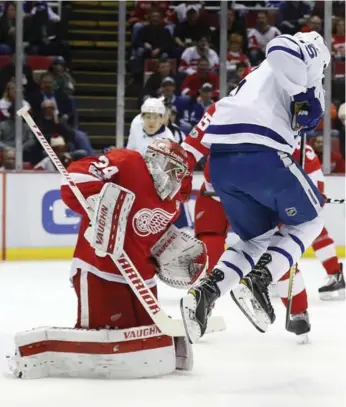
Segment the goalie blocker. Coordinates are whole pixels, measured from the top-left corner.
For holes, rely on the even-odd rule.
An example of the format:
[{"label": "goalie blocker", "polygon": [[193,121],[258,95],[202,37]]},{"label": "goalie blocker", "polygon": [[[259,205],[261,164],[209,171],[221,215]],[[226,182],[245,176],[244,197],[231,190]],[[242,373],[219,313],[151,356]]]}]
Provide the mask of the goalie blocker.
[{"label": "goalie blocker", "polygon": [[192,349],[185,337],[173,338],[162,334],[155,325],[119,330],[95,330],[60,328],[40,328],[19,333],[15,336],[16,353],[10,360],[10,370],[16,377],[26,379],[34,379],[48,377],[69,377],[107,379],[122,379],[154,377],[171,373],[177,370],[191,370],[193,364]]}]

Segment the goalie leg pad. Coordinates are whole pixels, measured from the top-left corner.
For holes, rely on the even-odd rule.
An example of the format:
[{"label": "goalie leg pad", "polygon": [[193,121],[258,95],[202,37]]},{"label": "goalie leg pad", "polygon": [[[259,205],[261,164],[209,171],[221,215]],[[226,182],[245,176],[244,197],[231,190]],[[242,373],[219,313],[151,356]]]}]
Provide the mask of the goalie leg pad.
[{"label": "goalie leg pad", "polygon": [[15,338],[16,348],[16,354],[10,361],[12,372],[16,377],[30,379],[49,377],[69,377],[107,379],[119,379],[142,378],[159,376],[171,373],[176,369],[176,356],[173,338],[162,334],[155,325],[122,330],[80,330],[64,328],[40,328],[29,331],[18,333]]},{"label": "goalie leg pad", "polygon": [[[78,268],[72,280],[77,297],[78,303],[78,316],[75,328],[99,329],[110,328],[122,329],[135,326],[148,325],[153,323],[151,318],[136,297],[130,287],[126,284],[106,280],[84,269]],[[157,288],[156,285],[150,288],[154,296],[157,297]]]}]

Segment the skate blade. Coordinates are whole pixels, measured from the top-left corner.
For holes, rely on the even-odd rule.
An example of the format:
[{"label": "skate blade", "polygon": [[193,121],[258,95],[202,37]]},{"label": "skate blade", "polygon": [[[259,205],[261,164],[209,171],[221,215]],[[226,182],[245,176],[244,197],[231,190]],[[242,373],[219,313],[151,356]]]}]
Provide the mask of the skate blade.
[{"label": "skate blade", "polygon": [[306,345],[311,343],[311,341],[308,334],[306,334],[308,333],[304,334],[298,336],[298,342],[297,340],[298,345]]},{"label": "skate blade", "polygon": [[346,298],[345,289],[340,289],[342,290],[339,290],[331,292],[325,292],[319,293],[320,299],[323,301],[344,301]]},{"label": "skate blade", "polygon": [[196,299],[193,295],[189,294],[182,298],[180,302],[180,307],[183,321],[186,333],[190,343],[193,344],[198,342],[202,335],[200,326],[196,319],[195,315],[195,311],[197,307]]},{"label": "skate blade", "polygon": [[232,290],[230,294],[232,298],[237,305],[252,324],[259,332],[264,333],[268,330],[268,327],[271,323],[269,318],[262,308],[258,302],[253,296],[252,292],[245,285],[241,284],[239,286]]}]

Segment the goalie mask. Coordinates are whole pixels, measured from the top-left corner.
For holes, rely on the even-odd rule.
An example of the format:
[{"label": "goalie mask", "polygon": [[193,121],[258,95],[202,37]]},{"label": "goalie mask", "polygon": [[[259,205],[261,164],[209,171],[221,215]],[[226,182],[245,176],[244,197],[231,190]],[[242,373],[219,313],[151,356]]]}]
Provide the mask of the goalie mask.
[{"label": "goalie mask", "polygon": [[144,158],[148,167],[149,171],[153,178],[155,187],[158,194],[162,200],[168,198],[172,199],[180,189],[182,180],[187,173],[188,168],[187,153],[180,145],[173,141],[166,139],[156,139],[147,149],[144,155]]}]

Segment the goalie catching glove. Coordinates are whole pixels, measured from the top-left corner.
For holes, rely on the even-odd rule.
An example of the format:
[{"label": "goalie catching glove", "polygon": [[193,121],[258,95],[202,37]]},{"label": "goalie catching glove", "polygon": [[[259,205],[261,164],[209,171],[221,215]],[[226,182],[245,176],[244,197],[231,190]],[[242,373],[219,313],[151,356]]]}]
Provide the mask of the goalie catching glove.
[{"label": "goalie catching glove", "polygon": [[186,233],[181,231],[172,225],[153,247],[151,250],[154,261],[158,270],[158,275],[161,281],[174,288],[178,288],[185,289],[195,283],[196,281],[205,276],[208,265],[208,259],[205,246],[203,242]]}]

